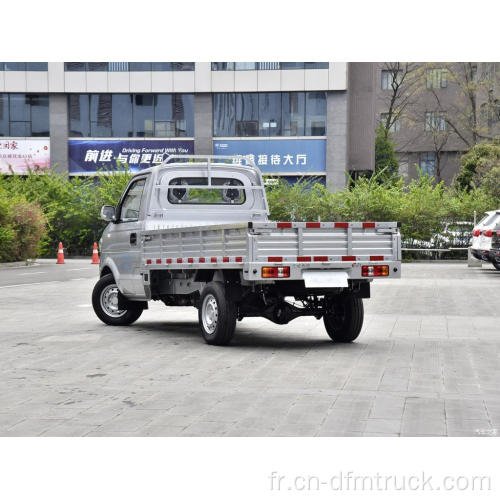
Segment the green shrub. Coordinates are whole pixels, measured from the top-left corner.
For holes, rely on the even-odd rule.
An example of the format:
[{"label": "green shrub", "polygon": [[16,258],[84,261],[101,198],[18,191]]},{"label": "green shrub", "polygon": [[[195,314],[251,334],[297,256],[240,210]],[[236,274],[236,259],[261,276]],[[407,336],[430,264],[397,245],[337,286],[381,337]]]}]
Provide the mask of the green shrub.
[{"label": "green shrub", "polygon": [[7,262],[24,260],[37,257],[39,253],[39,243],[46,233],[45,218],[39,205],[35,202],[29,202],[19,196],[12,197],[2,189],[0,189],[0,262]]},{"label": "green shrub", "polygon": [[96,177],[76,177],[69,180],[67,175],[57,173],[53,170],[29,171],[27,177],[15,176],[0,176],[0,186],[13,197],[20,196],[31,202],[39,202],[47,222],[47,232],[40,245],[41,256],[54,256],[57,250],[58,241],[62,241],[67,255],[87,255],[91,253],[93,242],[98,240],[106,224],[99,216],[101,206],[105,204],[116,205],[123,190],[131,177],[127,168],[120,168],[117,172],[107,175],[103,172]]}]

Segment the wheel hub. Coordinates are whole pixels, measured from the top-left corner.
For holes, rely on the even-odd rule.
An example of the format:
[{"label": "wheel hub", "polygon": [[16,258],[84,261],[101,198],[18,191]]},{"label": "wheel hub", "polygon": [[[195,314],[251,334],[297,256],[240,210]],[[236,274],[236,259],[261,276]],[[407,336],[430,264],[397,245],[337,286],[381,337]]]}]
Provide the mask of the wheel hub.
[{"label": "wheel hub", "polygon": [[202,319],[204,328],[207,333],[212,334],[214,333],[217,327],[218,317],[218,307],[217,302],[215,298],[212,294],[208,294],[205,298],[203,302],[202,311]]},{"label": "wheel hub", "polygon": [[117,318],[122,316],[128,311],[124,310],[120,310],[118,307],[118,295],[119,291],[116,284],[111,284],[105,287],[101,293],[100,301],[102,309],[108,315]]}]

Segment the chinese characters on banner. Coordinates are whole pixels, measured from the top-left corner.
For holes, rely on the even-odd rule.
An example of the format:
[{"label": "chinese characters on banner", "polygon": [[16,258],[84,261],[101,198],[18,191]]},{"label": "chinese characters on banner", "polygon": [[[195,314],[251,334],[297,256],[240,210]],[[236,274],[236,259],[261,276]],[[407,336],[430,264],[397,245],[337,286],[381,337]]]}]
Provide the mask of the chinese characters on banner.
[{"label": "chinese characters on banner", "polygon": [[0,173],[8,173],[12,172],[22,174],[26,173],[29,169],[34,170],[46,168],[50,167],[50,139],[46,138],[42,139],[6,139],[0,139]]},{"label": "chinese characters on banner", "polygon": [[94,174],[99,170],[111,170],[116,169],[118,163],[127,164],[131,171],[138,171],[161,163],[171,154],[194,154],[194,140],[103,140],[69,139],[69,173],[77,173]]},{"label": "chinese characters on banner", "polygon": [[257,140],[242,139],[214,140],[214,154],[227,155],[249,155],[253,158],[256,165],[265,174],[272,174],[276,173],[285,174],[318,174],[326,171],[326,141],[322,139],[301,139]]}]

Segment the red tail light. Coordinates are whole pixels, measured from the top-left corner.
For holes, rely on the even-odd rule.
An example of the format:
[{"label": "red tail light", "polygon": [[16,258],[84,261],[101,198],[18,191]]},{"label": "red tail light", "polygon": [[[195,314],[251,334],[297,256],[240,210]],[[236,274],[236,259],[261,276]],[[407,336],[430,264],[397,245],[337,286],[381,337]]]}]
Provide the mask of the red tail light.
[{"label": "red tail light", "polygon": [[281,267],[262,267],[262,277],[265,278],[286,278],[290,277],[290,267],[287,266],[283,267],[279,266]]},{"label": "red tail light", "polygon": [[476,237],[480,236],[480,231],[479,229],[475,229],[473,232],[473,236]]},{"label": "red tail light", "polygon": [[362,276],[364,277],[387,276],[389,275],[389,266],[385,265],[377,265],[373,266],[362,266]]},{"label": "red tail light", "polygon": [[490,229],[491,230],[487,230],[483,232],[483,235],[487,237],[492,237],[492,230]]}]

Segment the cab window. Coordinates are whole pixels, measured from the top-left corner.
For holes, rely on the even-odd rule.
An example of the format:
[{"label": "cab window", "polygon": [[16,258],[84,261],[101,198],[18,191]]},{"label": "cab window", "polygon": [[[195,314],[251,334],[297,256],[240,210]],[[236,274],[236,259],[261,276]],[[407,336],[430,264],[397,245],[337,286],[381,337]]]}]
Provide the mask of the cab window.
[{"label": "cab window", "polygon": [[136,181],[132,183],[127,192],[122,202],[120,213],[120,221],[127,221],[136,220],[139,218],[142,196],[146,180],[145,178]]}]

